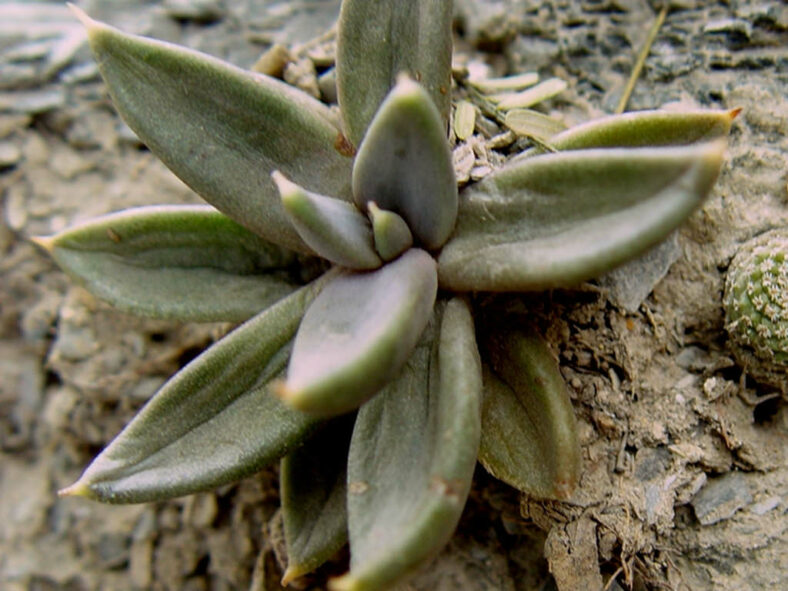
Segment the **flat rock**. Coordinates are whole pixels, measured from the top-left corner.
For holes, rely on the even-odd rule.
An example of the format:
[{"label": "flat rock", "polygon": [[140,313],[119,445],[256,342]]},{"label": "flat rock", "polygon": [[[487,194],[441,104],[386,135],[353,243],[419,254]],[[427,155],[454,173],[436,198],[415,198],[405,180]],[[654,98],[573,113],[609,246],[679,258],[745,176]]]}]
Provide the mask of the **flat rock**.
[{"label": "flat rock", "polygon": [[710,525],[731,518],[739,510],[752,502],[752,495],[745,477],[737,472],[731,472],[721,477],[709,480],[691,502],[700,523],[704,525]]}]

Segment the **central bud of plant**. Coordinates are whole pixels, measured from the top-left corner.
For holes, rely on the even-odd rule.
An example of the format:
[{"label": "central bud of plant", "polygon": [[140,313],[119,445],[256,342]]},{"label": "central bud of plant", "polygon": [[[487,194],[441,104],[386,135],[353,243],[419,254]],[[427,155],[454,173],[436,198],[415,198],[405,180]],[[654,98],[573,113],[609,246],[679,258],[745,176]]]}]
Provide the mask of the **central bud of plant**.
[{"label": "central bud of plant", "polygon": [[344,269],[339,276],[327,285],[308,310],[296,336],[286,382],[277,389],[285,401],[299,410],[329,416],[355,409],[393,378],[410,356],[430,318],[437,294],[437,264],[426,251],[436,251],[448,241],[457,219],[458,196],[451,155],[442,118],[428,93],[418,84],[402,74],[375,115],[357,152],[352,175],[353,203],[308,191],[276,171],[271,175],[280,192],[283,207],[297,234],[315,253]]}]

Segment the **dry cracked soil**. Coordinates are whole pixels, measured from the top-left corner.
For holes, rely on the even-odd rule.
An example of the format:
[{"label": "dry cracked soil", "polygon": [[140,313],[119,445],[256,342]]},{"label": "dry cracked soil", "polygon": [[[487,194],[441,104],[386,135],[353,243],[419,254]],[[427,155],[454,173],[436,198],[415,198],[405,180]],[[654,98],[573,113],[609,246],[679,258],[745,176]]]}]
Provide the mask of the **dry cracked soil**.
[{"label": "dry cracked soil", "polygon": [[[523,496],[479,470],[459,530],[444,552],[403,588],[418,590],[763,590],[788,588],[788,406],[785,395],[753,380],[730,354],[721,301],[727,267],[739,247],[754,235],[788,224],[788,7],[778,0],[675,0],[657,36],[628,106],[632,110],[669,106],[743,109],[733,126],[725,166],[710,198],[666,246],[619,272],[574,290],[527,297],[560,361],[579,422],[584,464],[579,488],[568,502],[545,502]],[[136,318],[114,311],[74,285],[28,240],[99,214],[137,205],[198,202],[198,198],[158,162],[117,118],[85,44],[85,35],[63,3],[0,1],[0,587],[7,590],[278,589],[283,555],[275,469],[217,491],[149,505],[112,506],[56,497],[171,374],[231,327],[224,325],[184,325]],[[658,8],[644,0],[456,0],[457,66],[488,69],[492,76],[530,71],[567,80],[569,89],[540,107],[569,124],[612,112]],[[310,92],[320,92],[314,73],[331,61],[333,47],[328,31],[337,14],[337,0],[86,1],[77,3],[94,16],[129,31],[183,43],[248,68],[274,42],[290,47],[293,58],[284,77]],[[480,175],[503,158],[490,138],[506,131],[481,121],[473,150],[457,153],[468,175]],[[317,590],[346,566],[344,554],[296,587]]]}]

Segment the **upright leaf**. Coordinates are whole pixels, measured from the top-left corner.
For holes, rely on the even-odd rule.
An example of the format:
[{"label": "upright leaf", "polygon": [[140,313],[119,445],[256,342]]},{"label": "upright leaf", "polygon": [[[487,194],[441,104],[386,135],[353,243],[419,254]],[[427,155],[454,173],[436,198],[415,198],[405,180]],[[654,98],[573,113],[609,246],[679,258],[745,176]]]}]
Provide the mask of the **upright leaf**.
[{"label": "upright leaf", "polygon": [[347,513],[346,506],[347,484],[347,457],[355,416],[347,415],[330,421],[320,431],[301,447],[282,459],[280,478],[281,497],[288,563],[282,581],[283,585],[317,568],[339,551],[347,541]]},{"label": "upright leaf", "polygon": [[288,453],[304,439],[317,423],[315,419],[286,407],[270,392],[268,384],[283,373],[291,348],[290,344],[304,311],[330,277],[324,276],[250,320],[200,355],[165,384],[115,439],[94,460],[76,483],[60,493],[67,495],[77,495],[114,503],[144,502],[179,496],[210,489],[238,480],[255,472]]},{"label": "upright leaf", "polygon": [[401,73],[406,73],[423,85],[439,110],[444,132],[448,120],[450,105],[452,38],[451,40],[452,0],[343,0],[339,21],[337,67],[338,96],[347,135],[355,146],[359,145],[378,108]]},{"label": "upright leaf", "polygon": [[582,150],[535,156],[505,167],[463,193],[455,232],[438,257],[440,287],[453,290],[526,291],[573,285],[596,276],[636,256],[663,239],[700,205],[710,190],[720,169],[725,141],[681,147]]},{"label": "upright leaf", "polygon": [[87,28],[89,41],[116,107],[123,118],[153,152],[178,176],[205,199],[237,221],[268,240],[304,252],[310,252],[286,220],[276,189],[269,175],[278,169],[303,187],[349,198],[351,160],[337,150],[338,130],[329,121],[325,107],[304,93],[272,78],[242,70],[209,56],[174,45],[124,33],[79,13]]},{"label": "upright leaf", "polygon": [[458,298],[447,303],[442,314],[438,311],[424,338],[399,375],[382,393],[361,408],[354,430],[348,463],[348,510],[351,557],[350,573],[330,583],[331,589],[361,591],[386,588],[400,581],[437,554],[454,532],[468,494],[476,461],[480,434],[481,373],[472,317],[467,305]]},{"label": "upright leaf", "polygon": [[379,390],[397,374],[411,353],[429,319],[437,292],[437,280],[434,260],[422,250],[411,249],[397,259],[372,272],[341,274],[329,283],[308,309],[296,336],[286,382],[277,389],[287,403],[300,410],[321,415],[334,415],[353,410]]},{"label": "upright leaf", "polygon": [[457,189],[451,154],[444,129],[434,105],[423,89],[407,77],[402,77],[391,91],[375,116],[359,149],[354,166],[352,182],[355,204],[364,210],[369,202],[375,202],[380,208],[398,213],[407,223],[418,245],[430,250],[440,248],[448,238],[454,227],[457,214]]},{"label": "upright leaf", "polygon": [[534,330],[517,328],[518,322],[510,320],[489,327],[485,340],[485,358],[489,364],[484,367],[484,399],[482,415],[482,431],[479,460],[493,476],[537,498],[567,499],[578,482],[581,462],[573,409],[555,358],[544,341]]},{"label": "upright leaf", "polygon": [[283,205],[292,224],[303,240],[319,255],[336,264],[356,270],[368,270],[378,268],[383,263],[375,250],[371,225],[369,219],[360,212],[353,204],[316,193],[307,191],[286,179],[282,174],[276,171],[272,176],[280,192]]},{"label": "upright leaf", "polygon": [[209,206],[154,206],[136,208],[96,218],[48,238],[35,239],[65,271],[97,296],[123,311],[150,316],[195,321],[244,321],[295,290],[297,286],[289,279],[287,268],[298,264],[295,254],[262,239]]}]

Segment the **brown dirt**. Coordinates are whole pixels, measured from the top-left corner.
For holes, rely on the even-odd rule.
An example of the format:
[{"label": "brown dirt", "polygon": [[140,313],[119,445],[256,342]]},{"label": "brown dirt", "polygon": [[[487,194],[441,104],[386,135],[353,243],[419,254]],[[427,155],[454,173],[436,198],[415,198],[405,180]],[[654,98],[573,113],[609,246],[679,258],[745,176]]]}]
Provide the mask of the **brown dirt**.
[{"label": "brown dirt", "polygon": [[[788,73],[788,10],[779,2],[693,2],[677,2],[660,34],[629,106],[632,110],[669,104],[744,109],[733,127],[726,165],[710,199],[679,233],[679,258],[634,313],[609,303],[605,290],[593,287],[530,298],[559,357],[578,416],[584,460],[581,484],[569,503],[527,499],[479,471],[457,535],[443,554],[406,589],[626,589],[727,590],[788,588],[788,408],[784,399],[746,376],[729,355],[721,305],[726,268],[741,242],[770,228],[788,225]],[[0,583],[3,589],[278,589],[281,530],[275,469],[212,493],[146,506],[109,506],[56,497],[168,376],[229,327],[142,320],[113,311],[70,283],[26,238],[55,231],[73,222],[133,205],[194,202],[198,199],[121,128],[95,76],[64,83],[63,75],[91,62],[82,49],[56,77],[43,77],[1,93],[62,91],[65,97],[53,107],[30,113],[0,103],[0,154],[11,154],[0,175],[3,214],[0,227]],[[503,72],[533,70],[571,80],[571,89],[550,106],[570,122],[612,111],[653,15],[646,1],[617,2],[457,1],[464,39],[457,46],[466,59],[486,59]],[[170,18],[156,3],[121,2],[114,11],[95,1],[96,15],[140,31],[198,46],[246,66],[262,50],[267,25],[227,17],[210,26]],[[302,584],[313,590],[344,567],[344,556]],[[271,23],[269,38],[282,27]]]}]

